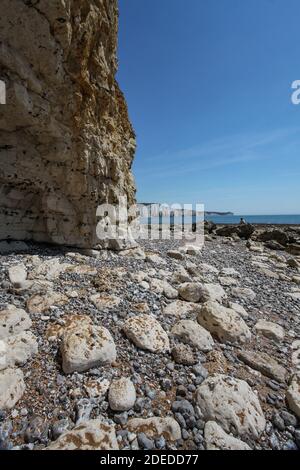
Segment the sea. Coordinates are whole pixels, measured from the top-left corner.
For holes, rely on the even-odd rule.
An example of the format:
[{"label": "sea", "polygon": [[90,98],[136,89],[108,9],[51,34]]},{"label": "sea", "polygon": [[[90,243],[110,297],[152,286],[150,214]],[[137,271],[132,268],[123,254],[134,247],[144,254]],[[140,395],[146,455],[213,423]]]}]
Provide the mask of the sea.
[{"label": "sea", "polygon": [[[296,215],[228,215],[224,216],[220,215],[205,215],[205,220],[211,221],[217,224],[231,225],[235,224],[239,224],[242,217],[247,223],[255,224],[270,225],[300,225],[300,214]],[[166,224],[170,222],[170,218],[164,217],[160,220],[159,217],[151,217],[151,224],[157,224],[161,223]],[[203,221],[203,217],[194,217],[190,216],[184,218],[184,224],[190,224],[194,222],[199,222]],[[178,224],[182,224],[182,217],[173,217],[171,219],[171,223]],[[140,223],[145,224],[150,223],[150,219],[142,218]]]},{"label": "sea", "polygon": [[213,222],[217,224],[238,224],[242,217],[246,222],[254,224],[288,225],[300,225],[300,214],[298,215],[226,215],[228,216],[209,215],[205,216],[205,219]]}]

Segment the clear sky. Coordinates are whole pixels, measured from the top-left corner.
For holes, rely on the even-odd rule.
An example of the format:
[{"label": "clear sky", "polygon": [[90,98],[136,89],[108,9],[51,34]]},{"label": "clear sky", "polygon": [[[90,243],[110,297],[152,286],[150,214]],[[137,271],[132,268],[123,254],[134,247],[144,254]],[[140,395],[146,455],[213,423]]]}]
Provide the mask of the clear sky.
[{"label": "clear sky", "polygon": [[232,211],[238,214],[300,214],[300,105],[296,106],[291,103],[292,82],[300,79],[300,0],[120,0],[119,66],[118,79],[127,99],[130,116],[137,134],[138,149],[134,166],[139,202],[204,203],[207,210]]}]

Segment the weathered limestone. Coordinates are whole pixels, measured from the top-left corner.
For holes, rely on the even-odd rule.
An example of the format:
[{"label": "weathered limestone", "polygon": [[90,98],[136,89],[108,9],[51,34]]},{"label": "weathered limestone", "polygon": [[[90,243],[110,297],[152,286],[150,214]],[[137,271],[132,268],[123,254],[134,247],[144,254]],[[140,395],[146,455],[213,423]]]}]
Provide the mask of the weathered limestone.
[{"label": "weathered limestone", "polygon": [[189,320],[182,320],[174,325],[171,331],[172,334],[183,342],[201,351],[206,352],[211,351],[214,345],[214,341],[210,333],[196,322]]},{"label": "weathered limestone", "polygon": [[251,339],[251,332],[244,320],[239,315],[235,310],[223,306],[216,302],[208,302],[203,305],[197,318],[200,325],[211,333],[217,336],[220,341],[224,342],[228,341],[233,342],[238,342],[243,343]]},{"label": "weathered limestone", "polygon": [[38,344],[36,338],[30,331],[25,331],[16,335],[10,336],[0,341],[0,370],[17,365],[23,365],[32,357],[38,352]]},{"label": "weathered limestone", "polygon": [[195,309],[199,308],[200,307],[196,304],[191,303],[179,300],[177,300],[167,305],[163,310],[163,315],[170,316],[172,316],[180,318],[185,317]]},{"label": "weathered limestone", "polygon": [[145,433],[149,437],[155,437],[164,436],[171,441],[175,441],[181,438],[181,430],[179,424],[174,419],[170,417],[162,418],[156,417],[143,419],[141,418],[136,418],[129,420],[128,425],[128,429],[132,432],[141,433]]},{"label": "weathered limestone", "polygon": [[23,373],[20,369],[8,368],[0,372],[0,409],[9,409],[13,408],[18,401],[22,396],[25,390],[25,386]]},{"label": "weathered limestone", "polygon": [[205,420],[217,422],[227,433],[234,429],[237,435],[243,437],[250,437],[257,439],[264,430],[266,425],[266,421],[257,396],[251,389],[247,382],[224,375],[220,374],[216,374],[209,377],[198,387],[197,394],[197,402]]},{"label": "weathered limestone", "polygon": [[63,362],[63,369],[65,373],[82,372],[94,367],[110,364],[116,360],[116,349],[114,341],[110,333],[106,328],[86,323],[79,323],[70,328],[67,328],[63,335],[61,346],[61,350]]},{"label": "weathered limestone", "polygon": [[167,334],[158,321],[153,317],[149,315],[140,315],[140,316],[129,318],[124,324],[123,329],[126,336],[138,347],[145,350],[155,353],[167,352],[170,348],[169,339]]},{"label": "weathered limestone", "polygon": [[257,322],[255,326],[255,330],[259,333],[268,338],[276,341],[280,341],[284,339],[285,333],[284,329],[279,325],[272,322],[270,322],[262,319]]},{"label": "weathered limestone", "polygon": [[131,409],[134,405],[136,400],[136,393],[134,385],[130,379],[124,377],[118,380],[114,380],[111,384],[108,397],[110,408],[115,411],[127,411]]},{"label": "weathered limestone", "polygon": [[46,450],[101,450],[119,450],[119,446],[117,440],[114,426],[103,422],[101,419],[93,419],[95,420],[84,421],[80,423],[71,430],[63,434],[54,442],[49,445]]},{"label": "weathered limestone", "polygon": [[0,339],[3,339],[9,336],[18,334],[30,328],[32,323],[30,318],[24,310],[16,308],[14,305],[10,305],[4,310],[0,311]]},{"label": "weathered limestone", "polygon": [[259,371],[266,376],[279,382],[285,382],[287,375],[287,370],[277,362],[277,361],[267,354],[262,352],[257,353],[253,351],[240,351],[238,354],[239,359],[253,369]]},{"label": "weathered limestone", "polygon": [[240,440],[233,437],[228,434],[216,423],[212,421],[208,421],[205,426],[204,435],[206,443],[206,449],[209,450],[252,450],[247,444]]},{"label": "weathered limestone", "polygon": [[2,0],[0,9],[6,13],[0,16],[0,79],[5,81],[7,92],[7,104],[0,107],[0,239],[32,240],[87,247],[97,246],[96,229],[97,222],[96,209],[100,203],[117,203],[120,196],[127,196],[129,205],[135,200],[135,188],[131,170],[131,166],[135,150],[135,135],[128,118],[126,103],[115,79],[117,68],[116,52],[117,48],[118,16],[117,0],[83,0],[24,2],[17,0]]},{"label": "weathered limestone", "polygon": [[298,419],[300,419],[300,379],[299,375],[295,375],[292,379],[286,395],[288,404],[290,409],[297,415]]}]

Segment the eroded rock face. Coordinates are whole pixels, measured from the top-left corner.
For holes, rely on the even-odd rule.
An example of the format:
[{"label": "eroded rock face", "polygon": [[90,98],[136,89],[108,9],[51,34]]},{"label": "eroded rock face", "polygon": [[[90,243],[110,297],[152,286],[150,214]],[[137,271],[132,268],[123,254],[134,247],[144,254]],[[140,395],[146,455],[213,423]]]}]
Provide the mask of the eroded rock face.
[{"label": "eroded rock face", "polygon": [[117,68],[116,50],[117,46],[118,16],[117,0],[41,0],[37,2],[13,0],[2,0],[1,9],[6,13],[0,17],[0,79],[5,82],[7,91],[7,104],[0,107],[0,239],[25,239],[86,247],[97,246],[96,229],[97,222],[96,209],[102,202],[116,203],[121,195],[127,195],[129,204],[134,203],[135,189],[131,168],[135,147],[135,135],[128,118],[126,103],[115,79]]}]

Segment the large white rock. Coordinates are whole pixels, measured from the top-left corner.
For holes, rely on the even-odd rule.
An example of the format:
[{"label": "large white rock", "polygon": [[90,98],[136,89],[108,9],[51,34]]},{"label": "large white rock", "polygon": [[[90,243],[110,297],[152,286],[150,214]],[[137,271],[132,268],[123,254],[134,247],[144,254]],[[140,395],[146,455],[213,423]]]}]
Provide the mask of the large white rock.
[{"label": "large white rock", "polygon": [[196,303],[199,302],[205,302],[210,300],[213,301],[221,301],[227,297],[226,293],[221,285],[208,283],[207,284],[203,284],[195,282],[191,282],[189,283],[185,283],[179,286],[179,294],[181,298],[187,301]]},{"label": "large white rock", "polygon": [[135,418],[128,421],[128,427],[127,425],[129,431],[137,433],[141,432],[145,433],[149,437],[157,437],[162,436],[166,437],[169,441],[175,441],[181,439],[181,429],[177,421],[170,417],[162,418],[157,417],[142,419],[144,418]]},{"label": "large white rock", "polygon": [[170,348],[168,335],[164,330],[158,321],[153,317],[149,315],[141,315],[134,317],[130,318],[125,322],[123,326],[123,330],[126,335],[137,347],[157,353],[169,351]]},{"label": "large white rock", "polygon": [[164,259],[157,254],[155,253],[147,253],[146,256],[146,261],[155,265],[166,265],[167,263]]},{"label": "large white rock", "polygon": [[100,294],[95,294],[90,297],[91,302],[93,303],[98,310],[108,309],[112,309],[118,307],[122,301],[122,299],[116,296],[112,295],[107,295],[102,293]]},{"label": "large white rock", "polygon": [[110,408],[115,411],[127,411],[131,409],[134,405],[136,400],[136,393],[134,385],[130,379],[124,377],[113,381],[109,389],[109,393],[108,397],[109,403]]},{"label": "large white rock", "polygon": [[26,305],[29,312],[32,313],[41,313],[45,312],[49,310],[51,306],[58,306],[66,304],[69,300],[67,296],[59,292],[55,292],[49,289],[46,294],[35,294],[29,298]]},{"label": "large white rock", "polygon": [[113,339],[110,333],[106,328],[86,323],[81,324],[79,321],[78,324],[66,329],[63,334],[61,346],[61,351],[63,362],[63,369],[65,373],[79,372],[83,372],[91,368],[100,366],[110,364],[116,360],[116,347]]},{"label": "large white rock", "polygon": [[214,341],[210,333],[197,323],[191,320],[183,320],[179,322],[172,328],[171,333],[178,338],[183,342],[191,346],[204,352],[207,352],[213,349]]},{"label": "large white rock", "polygon": [[205,420],[217,422],[226,432],[230,433],[234,429],[237,435],[253,438],[257,439],[265,429],[266,421],[257,396],[245,381],[236,379],[222,374],[215,374],[210,376],[198,387],[196,399]]},{"label": "large white rock", "polygon": [[40,279],[53,280],[59,278],[60,274],[68,269],[73,267],[73,265],[64,263],[60,263],[59,258],[51,258],[53,259],[46,260],[38,264],[34,269],[29,275],[29,279]]},{"label": "large white rock", "polygon": [[8,368],[0,372],[0,409],[12,409],[22,396],[25,390],[25,385],[23,373],[20,369]]},{"label": "large white rock", "polygon": [[215,422],[210,421],[206,423],[204,431],[204,435],[206,443],[206,449],[209,450],[252,450],[247,444],[240,440],[228,434]]},{"label": "large white rock", "polygon": [[220,302],[224,299],[228,297],[222,286],[218,284],[207,283],[202,285],[202,289],[201,302],[214,301]]},{"label": "large white rock", "polygon": [[243,306],[237,303],[233,302],[229,302],[228,307],[236,311],[243,319],[247,319],[249,316],[248,312],[247,312]]},{"label": "large white rock", "polygon": [[4,339],[8,336],[15,335],[30,328],[32,323],[30,318],[26,312],[22,309],[17,309],[14,305],[10,305],[4,310],[0,311],[0,339]]},{"label": "large white rock", "polygon": [[232,295],[238,298],[246,300],[254,300],[256,296],[255,292],[252,289],[248,288],[247,288],[236,287],[232,288]]},{"label": "large white rock", "polygon": [[179,266],[178,268],[173,274],[171,278],[171,282],[175,284],[181,284],[187,282],[191,282],[191,276],[183,266]]},{"label": "large white rock", "polygon": [[169,250],[167,253],[168,256],[173,259],[178,260],[183,260],[184,258],[184,254],[182,252],[174,250]]},{"label": "large white rock", "polygon": [[180,285],[178,290],[180,297],[186,301],[196,303],[200,301],[201,296],[201,292],[202,292],[200,283],[192,282],[188,282]]},{"label": "large white rock", "polygon": [[285,333],[284,329],[279,325],[265,320],[260,320],[256,323],[255,327],[256,331],[266,337],[272,339],[276,341],[280,341],[284,339]]},{"label": "large white rock", "polygon": [[171,299],[169,300],[176,299],[178,296],[178,292],[171,284],[166,281],[163,281],[162,283],[163,289],[163,293],[167,299]]},{"label": "large white rock", "polygon": [[173,316],[178,318],[182,318],[185,317],[195,309],[200,307],[198,306],[200,305],[178,300],[175,301],[167,305],[163,310],[163,315],[169,316]]},{"label": "large white rock", "polygon": [[287,392],[286,396],[289,407],[297,416],[300,420],[300,377],[299,375],[295,375],[292,379],[291,383],[287,391]]},{"label": "large white rock", "polygon": [[119,446],[117,440],[114,426],[106,423],[99,419],[93,419],[95,420],[83,421],[81,422],[70,431],[63,434],[54,442],[47,447],[46,450],[119,450]]},{"label": "large white rock", "polygon": [[27,276],[27,271],[23,263],[16,265],[10,267],[8,271],[9,279],[12,284],[17,288],[21,288],[24,284],[26,280]]},{"label": "large white rock", "polygon": [[0,340],[0,370],[16,365],[23,365],[32,357],[38,352],[38,344],[34,335],[30,331],[25,331],[13,336],[10,336],[3,340]]},{"label": "large white rock", "polygon": [[235,310],[223,306],[215,302],[207,302],[202,307],[197,319],[200,325],[202,326],[211,333],[217,336],[220,341],[238,342],[243,343],[251,339],[251,334],[250,330],[244,321]]},{"label": "large white rock", "polygon": [[221,275],[233,277],[240,277],[240,273],[233,268],[223,268],[221,271]]},{"label": "large white rock", "polygon": [[250,367],[255,370],[257,370],[266,376],[279,382],[285,382],[287,375],[287,370],[282,366],[272,357],[264,352],[246,351],[242,350],[238,352],[238,358]]}]

